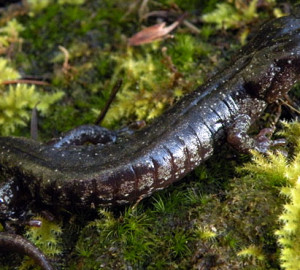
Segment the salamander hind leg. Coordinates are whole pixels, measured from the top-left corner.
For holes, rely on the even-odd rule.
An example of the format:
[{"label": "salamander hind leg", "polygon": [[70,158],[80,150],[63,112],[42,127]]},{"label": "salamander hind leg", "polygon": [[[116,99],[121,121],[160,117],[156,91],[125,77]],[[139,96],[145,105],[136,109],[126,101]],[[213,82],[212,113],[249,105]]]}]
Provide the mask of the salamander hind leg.
[{"label": "salamander hind leg", "polygon": [[258,151],[262,153],[266,153],[271,147],[282,145],[286,143],[284,139],[272,140],[269,137],[274,133],[274,128],[265,128],[261,130],[257,136],[252,137],[247,134],[248,130],[252,123],[250,116],[246,115],[247,114],[242,114],[237,117],[233,123],[227,130],[227,142],[240,152],[245,152],[246,154],[249,150],[253,149]]}]

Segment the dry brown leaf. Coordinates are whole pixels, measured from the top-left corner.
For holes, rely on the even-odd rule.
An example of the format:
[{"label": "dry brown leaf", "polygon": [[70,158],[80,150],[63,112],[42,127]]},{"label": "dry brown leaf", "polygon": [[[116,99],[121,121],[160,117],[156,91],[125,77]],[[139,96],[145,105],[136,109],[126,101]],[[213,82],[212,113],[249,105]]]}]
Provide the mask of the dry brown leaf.
[{"label": "dry brown leaf", "polygon": [[131,46],[136,46],[148,43],[150,43],[156,40],[159,40],[165,37],[180,24],[186,15],[187,14],[183,14],[179,19],[170,25],[166,27],[166,23],[164,22],[148,27],[142,30],[134,35],[130,38],[129,37],[128,44]]}]

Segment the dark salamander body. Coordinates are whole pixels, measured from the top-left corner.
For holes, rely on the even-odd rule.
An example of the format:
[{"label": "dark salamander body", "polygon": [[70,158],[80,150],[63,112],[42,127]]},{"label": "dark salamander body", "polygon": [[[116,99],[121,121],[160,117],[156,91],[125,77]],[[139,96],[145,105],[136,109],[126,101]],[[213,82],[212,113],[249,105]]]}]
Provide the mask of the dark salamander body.
[{"label": "dark salamander body", "polygon": [[0,191],[0,210],[2,202],[2,219],[5,219],[5,209],[17,208],[17,200],[14,193],[27,192],[31,198],[46,205],[68,208],[124,204],[134,202],[170,185],[184,176],[213,154],[215,143],[225,140],[241,151],[252,149],[264,152],[274,143],[265,137],[266,131],[261,132],[255,139],[248,136],[247,131],[250,125],[257,120],[268,105],[284,98],[289,90],[300,79],[300,8],[295,7],[293,14],[271,21],[263,26],[256,37],[245,47],[241,50],[229,67],[215,76],[207,83],[185,97],[150,125],[128,137],[120,137],[105,145],[59,146],[59,144],[46,145],[24,138],[0,137],[0,172],[11,180]]},{"label": "dark salamander body", "polygon": [[295,14],[272,21],[264,25],[258,34],[238,55],[230,66],[211,79],[204,85],[185,97],[152,124],[127,138],[121,137],[114,142],[103,145],[61,146],[45,145],[29,139],[12,137],[0,137],[0,159],[1,173],[13,177],[13,181],[23,187],[28,187],[32,197],[48,205],[69,206],[111,205],[129,203],[150,195],[157,190],[163,189],[184,176],[213,154],[214,144],[224,138],[240,150],[256,149],[260,151],[266,151],[269,145],[261,136],[256,141],[246,134],[248,127],[257,120],[269,103],[275,102],[284,96],[300,77],[300,11]]}]

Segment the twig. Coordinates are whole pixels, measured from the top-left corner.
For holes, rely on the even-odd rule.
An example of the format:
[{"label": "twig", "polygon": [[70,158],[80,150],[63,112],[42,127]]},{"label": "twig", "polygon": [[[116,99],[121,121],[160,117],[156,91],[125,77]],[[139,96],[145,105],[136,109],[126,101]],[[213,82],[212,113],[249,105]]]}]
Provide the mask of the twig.
[{"label": "twig", "polygon": [[37,141],[38,139],[38,120],[37,105],[41,102],[37,102],[37,103],[32,110],[31,119],[30,127],[30,131],[31,137],[32,139]]},{"label": "twig", "polygon": [[4,85],[15,84],[21,83],[23,84],[27,84],[44,85],[51,85],[47,82],[35,80],[23,79],[16,79],[14,80],[10,80],[2,81],[0,84]]},{"label": "twig", "polygon": [[[175,12],[173,12],[161,10],[157,11],[153,11],[148,13],[144,15],[142,19],[144,20],[148,18],[149,17],[156,16],[168,18],[170,16],[175,16],[179,13]],[[182,23],[193,33],[198,34],[202,31],[193,24],[189,21],[184,19]]]},{"label": "twig", "polygon": [[196,34],[200,34],[201,32],[202,31],[193,24],[187,20],[184,20],[183,23],[190,31]]},{"label": "twig", "polygon": [[115,97],[121,86],[123,81],[121,79],[117,81],[114,86],[111,93],[110,94],[109,98],[103,109],[95,122],[96,125],[99,125],[101,123],[105,116],[111,104]]},{"label": "twig", "polygon": [[63,65],[63,71],[65,72],[70,69],[69,62],[69,58],[70,56],[68,50],[64,47],[60,45],[58,47],[60,51],[64,54],[65,57]]},{"label": "twig", "polygon": [[299,114],[300,114],[300,111],[298,110],[293,106],[287,102],[282,99],[279,99],[281,102],[293,111]]}]

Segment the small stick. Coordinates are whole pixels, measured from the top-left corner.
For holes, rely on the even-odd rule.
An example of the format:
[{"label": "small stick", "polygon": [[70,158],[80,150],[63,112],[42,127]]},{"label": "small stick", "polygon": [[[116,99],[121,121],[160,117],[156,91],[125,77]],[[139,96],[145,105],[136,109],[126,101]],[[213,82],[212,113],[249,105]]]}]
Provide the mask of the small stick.
[{"label": "small stick", "polygon": [[65,58],[64,61],[63,65],[62,70],[66,72],[66,71],[70,69],[69,62],[70,55],[67,49],[64,47],[60,45],[58,47],[61,52],[63,53]]},{"label": "small stick", "polygon": [[287,102],[281,99],[279,99],[282,103],[283,104],[285,105],[293,111],[299,114],[300,114],[300,111],[295,108],[295,107],[291,105]]},{"label": "small stick", "polygon": [[38,140],[38,122],[37,105],[40,103],[38,102],[34,107],[32,110],[31,118],[30,129],[31,138],[36,141]]},{"label": "small stick", "polygon": [[5,85],[21,83],[27,84],[44,85],[51,85],[47,82],[35,80],[23,79],[17,79],[15,80],[10,80],[2,81],[0,84]]},{"label": "small stick", "polygon": [[112,102],[120,88],[122,84],[122,80],[121,79],[117,81],[114,86],[108,100],[100,114],[95,122],[96,125],[99,125],[101,123],[105,116]]}]

